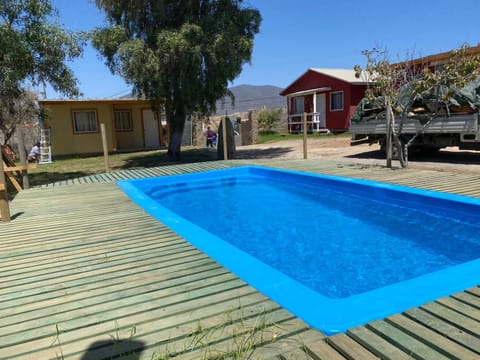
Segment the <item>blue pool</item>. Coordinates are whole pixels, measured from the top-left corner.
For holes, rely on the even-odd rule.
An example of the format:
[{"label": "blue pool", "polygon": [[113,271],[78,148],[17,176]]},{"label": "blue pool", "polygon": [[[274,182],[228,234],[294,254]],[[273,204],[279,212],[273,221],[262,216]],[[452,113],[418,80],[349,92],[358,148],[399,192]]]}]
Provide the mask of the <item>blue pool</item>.
[{"label": "blue pool", "polygon": [[480,200],[471,198],[360,180],[256,167],[241,167],[232,169],[148,179],[123,181],[118,184],[128,195],[148,212],[257,289],[314,327],[331,334],[395,313],[476,285],[480,280],[480,221]]}]

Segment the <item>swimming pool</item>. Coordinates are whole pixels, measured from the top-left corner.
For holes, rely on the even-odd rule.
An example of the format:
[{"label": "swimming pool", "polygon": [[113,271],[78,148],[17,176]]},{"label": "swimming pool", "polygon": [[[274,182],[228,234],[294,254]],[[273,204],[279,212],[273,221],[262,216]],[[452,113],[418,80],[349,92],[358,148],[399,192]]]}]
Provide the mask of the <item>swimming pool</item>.
[{"label": "swimming pool", "polygon": [[256,167],[242,167],[232,169],[148,179],[122,181],[118,184],[130,197],[151,214],[250,284],[311,325],[328,334],[337,333],[372,320],[384,317],[478,284],[480,267],[480,200],[471,198],[360,180]]}]

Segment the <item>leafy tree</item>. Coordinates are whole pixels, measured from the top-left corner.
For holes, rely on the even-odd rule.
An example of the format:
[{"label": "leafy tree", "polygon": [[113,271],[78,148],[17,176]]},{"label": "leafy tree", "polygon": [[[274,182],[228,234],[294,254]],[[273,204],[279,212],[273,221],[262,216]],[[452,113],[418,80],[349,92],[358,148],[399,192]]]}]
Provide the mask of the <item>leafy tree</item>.
[{"label": "leafy tree", "polygon": [[168,151],[168,159],[176,161],[180,159],[180,146],[186,116],[195,112],[208,113],[214,111],[216,100],[231,94],[227,88],[228,82],[233,80],[241,72],[243,64],[250,61],[254,36],[259,30],[261,16],[257,10],[242,6],[243,0],[139,0],[134,2],[118,0],[96,0],[97,6],[106,13],[109,27],[95,29],[93,33],[93,44],[106,59],[106,63],[113,73],[119,74],[132,86],[135,94],[147,98],[156,110],[163,106],[171,130]]},{"label": "leafy tree", "polygon": [[[425,128],[433,119],[437,117],[442,109],[448,107],[447,103],[453,100],[454,91],[461,88],[476,78],[480,73],[480,57],[468,55],[469,44],[464,44],[460,49],[452,51],[448,60],[441,68],[433,71],[425,64],[416,65],[410,60],[394,64],[389,61],[387,51],[376,49],[363,52],[367,59],[367,64],[363,70],[358,64],[354,68],[357,77],[365,77],[368,82],[375,84],[368,88],[365,94],[371,107],[385,110],[387,127],[386,142],[387,167],[392,167],[393,145],[397,151],[397,155],[402,167],[408,167],[408,147],[415,139],[418,134],[410,139],[404,146],[400,137],[401,133],[401,121],[407,117],[411,111],[413,105],[418,98],[427,98],[435,105],[429,109],[429,113],[421,116],[422,123]],[[398,119],[400,126],[395,126]]]},{"label": "leafy tree", "polygon": [[281,118],[282,110],[283,109],[262,109],[257,115],[257,119],[259,126],[262,131],[272,131],[272,130],[279,122]]},{"label": "leafy tree", "polygon": [[55,22],[56,13],[49,0],[0,0],[0,127],[6,133],[7,141],[20,121],[31,109],[31,96],[24,89],[28,82],[34,86],[49,82],[55,90],[70,96],[75,96],[79,95],[77,83],[72,71],[66,66],[66,61],[71,60],[81,55],[84,35],[72,33],[62,29],[58,22]]}]

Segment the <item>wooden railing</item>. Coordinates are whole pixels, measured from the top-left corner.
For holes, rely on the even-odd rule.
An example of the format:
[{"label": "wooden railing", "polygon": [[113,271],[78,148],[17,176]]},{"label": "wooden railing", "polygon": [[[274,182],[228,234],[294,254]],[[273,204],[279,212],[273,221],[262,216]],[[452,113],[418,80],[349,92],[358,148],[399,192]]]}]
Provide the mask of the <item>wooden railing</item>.
[{"label": "wooden railing", "polygon": [[[321,119],[321,112],[316,112],[314,113],[307,113],[307,119],[306,124],[308,132],[324,132],[329,130],[326,127],[326,121]],[[299,114],[290,114],[288,117],[288,129],[289,133],[303,132],[303,113]]]}]

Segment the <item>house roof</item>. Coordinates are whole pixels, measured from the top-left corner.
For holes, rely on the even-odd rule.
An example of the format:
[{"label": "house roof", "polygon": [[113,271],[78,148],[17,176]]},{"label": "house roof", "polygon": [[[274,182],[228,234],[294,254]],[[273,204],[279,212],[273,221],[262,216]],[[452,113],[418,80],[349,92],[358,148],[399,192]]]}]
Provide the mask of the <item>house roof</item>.
[{"label": "house roof", "polygon": [[148,101],[144,99],[132,98],[118,98],[114,99],[110,98],[105,98],[103,99],[39,99],[37,103],[44,105],[61,104],[92,103],[116,104],[128,104],[135,103],[139,104],[148,103]]},{"label": "house roof", "polygon": [[310,70],[344,81],[349,83],[356,84],[365,84],[367,83],[363,77],[357,78],[353,69],[340,69],[318,68],[310,68]]},{"label": "house roof", "polygon": [[[318,89],[307,89],[300,92],[290,93],[288,91],[292,86],[309,72],[314,72],[352,84],[357,85],[364,85],[368,84],[364,75],[359,78],[355,78],[355,71],[352,69],[342,69],[320,68],[310,68],[296,79],[283,90],[279,95],[285,96],[295,94],[303,92],[313,92]],[[321,87],[325,92],[326,88]]]},{"label": "house roof", "polygon": [[[414,59],[407,61],[411,65],[434,65],[446,63],[451,57],[452,51],[444,52]],[[468,56],[476,56],[480,55],[480,44],[476,45],[478,46],[469,47],[465,49],[465,54]],[[400,62],[393,65],[400,65],[405,62]]]}]

